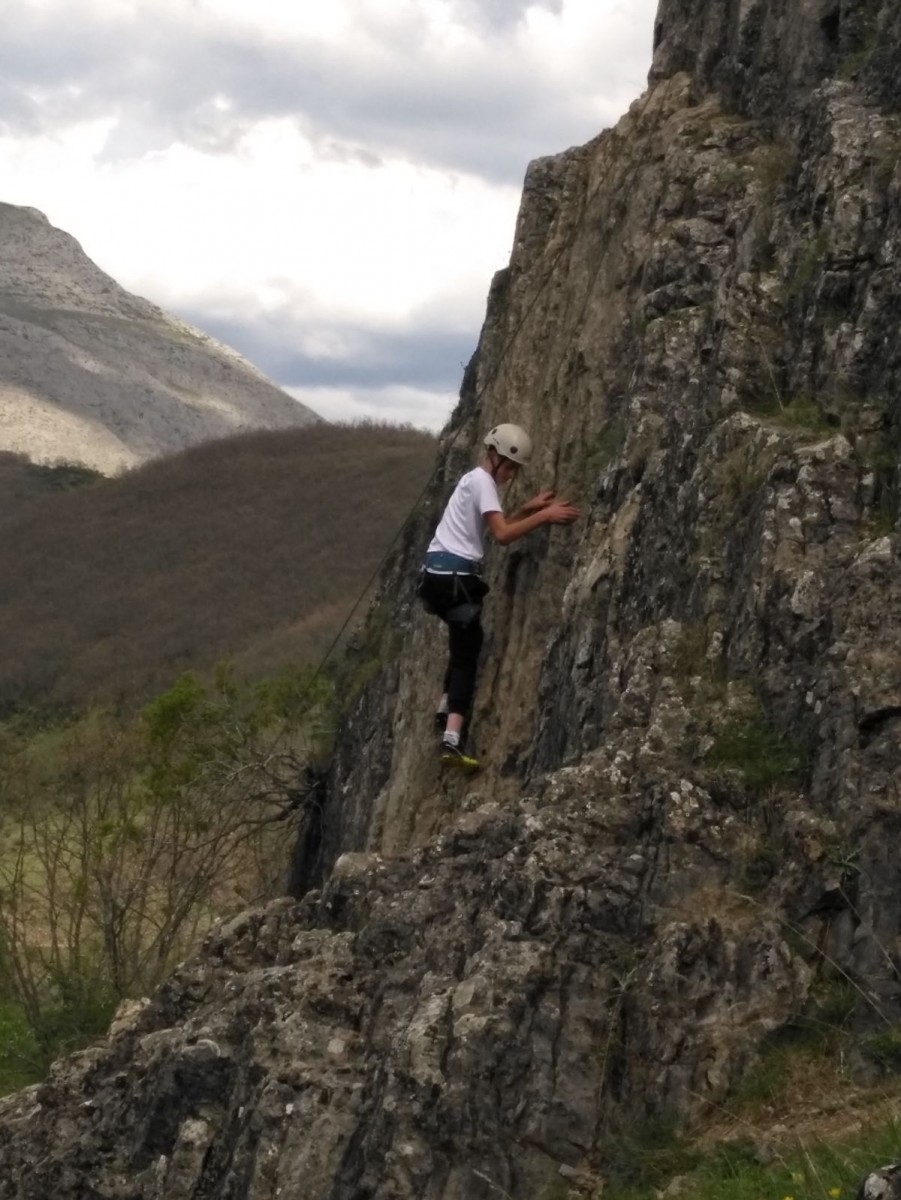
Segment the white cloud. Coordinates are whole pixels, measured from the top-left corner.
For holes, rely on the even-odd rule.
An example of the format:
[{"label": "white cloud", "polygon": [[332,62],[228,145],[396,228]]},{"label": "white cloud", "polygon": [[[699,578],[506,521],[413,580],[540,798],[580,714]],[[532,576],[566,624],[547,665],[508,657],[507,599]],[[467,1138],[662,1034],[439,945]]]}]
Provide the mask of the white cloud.
[{"label": "white cloud", "polygon": [[413,425],[436,433],[443,427],[457,399],[454,393],[435,392],[396,386],[380,388],[288,388],[289,393],[327,420],[337,422],[352,422],[371,420]]},{"label": "white cloud", "polygon": [[[333,406],[394,405],[399,412],[450,406],[450,392],[407,394],[412,373],[390,399],[378,372],[426,322],[428,345],[458,348],[464,332],[474,349],[491,274],[508,260],[522,175],[529,159],[586,140],[614,121],[641,89],[649,60],[655,0],[336,0],[317,4],[264,0],[88,0],[6,0],[4,48],[0,46],[0,199],[40,208],[122,284],[202,324],[247,328],[245,342],[266,348],[263,370],[328,362],[330,372],[344,364],[355,383]],[[374,372],[372,394],[359,387],[360,362]],[[447,363],[446,380],[459,379],[460,361]],[[293,343],[281,351],[272,344],[276,331]],[[390,348],[380,357],[373,348],[380,336]]]},{"label": "white cloud", "polygon": [[[128,163],[96,163],[109,122],[89,122],[56,136],[24,142],[0,138],[0,172],[9,182],[3,193],[7,202],[35,204],[38,196],[52,222],[76,234],[87,252],[121,281],[168,304],[197,304],[201,298],[231,297],[231,307],[251,305],[265,311],[286,306],[343,319],[379,315],[384,322],[402,321],[434,296],[451,292],[481,303],[487,265],[507,257],[518,198],[517,190],[400,161],[385,160],[377,166],[320,157],[302,133],[287,120],[261,122],[243,138],[232,155],[210,155],[180,144]],[[50,181],[64,179],[65,186],[47,187]]]}]

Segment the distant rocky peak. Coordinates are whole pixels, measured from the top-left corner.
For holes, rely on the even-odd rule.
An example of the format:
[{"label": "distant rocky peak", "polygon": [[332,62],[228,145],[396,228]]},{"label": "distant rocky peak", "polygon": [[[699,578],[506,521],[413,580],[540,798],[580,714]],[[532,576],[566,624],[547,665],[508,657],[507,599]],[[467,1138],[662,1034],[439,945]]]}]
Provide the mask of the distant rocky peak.
[{"label": "distant rocky peak", "polygon": [[74,462],[110,475],[154,458],[243,430],[292,427],[316,422],[320,418],[274,384],[240,354],[122,287],[87,256],[78,241],[36,209],[0,203],[0,450],[23,454],[37,462]]}]

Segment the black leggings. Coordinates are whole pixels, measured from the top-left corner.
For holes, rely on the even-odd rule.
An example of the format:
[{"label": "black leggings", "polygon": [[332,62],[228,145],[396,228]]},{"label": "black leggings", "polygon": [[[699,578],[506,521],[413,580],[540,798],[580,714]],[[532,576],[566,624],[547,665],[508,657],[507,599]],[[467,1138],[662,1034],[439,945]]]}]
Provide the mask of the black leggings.
[{"label": "black leggings", "polygon": [[444,689],[448,696],[448,708],[451,713],[467,715],[471,707],[475,688],[479,654],[483,643],[483,631],[480,618],[482,600],[488,589],[479,577],[471,575],[444,575],[424,572],[419,580],[418,593],[427,611],[438,616],[447,624],[449,636],[449,657],[444,679]]}]

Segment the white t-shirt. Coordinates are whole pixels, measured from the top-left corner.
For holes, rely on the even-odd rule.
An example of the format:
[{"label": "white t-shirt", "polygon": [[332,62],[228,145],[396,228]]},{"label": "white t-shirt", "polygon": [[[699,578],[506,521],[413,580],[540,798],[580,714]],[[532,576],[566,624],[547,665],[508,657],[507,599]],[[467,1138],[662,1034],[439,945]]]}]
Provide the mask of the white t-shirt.
[{"label": "white t-shirt", "polygon": [[480,467],[476,467],[461,478],[449,500],[427,552],[444,551],[475,561],[481,561],[484,555],[484,513],[502,512],[497,486],[489,472]]}]

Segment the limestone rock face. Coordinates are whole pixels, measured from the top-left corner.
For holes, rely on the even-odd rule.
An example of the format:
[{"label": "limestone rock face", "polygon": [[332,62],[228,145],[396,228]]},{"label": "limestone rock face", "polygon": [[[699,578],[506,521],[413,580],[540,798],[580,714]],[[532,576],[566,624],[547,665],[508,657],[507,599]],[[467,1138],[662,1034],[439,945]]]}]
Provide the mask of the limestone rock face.
[{"label": "limestone rock face", "polygon": [[661,0],[655,25],[652,81],[667,78],[680,71],[690,71],[698,87],[719,94],[727,104],[753,116],[780,117],[788,105],[803,103],[805,96],[832,75],[855,80],[867,97],[896,108],[900,93],[896,59],[901,47],[901,22],[896,6],[874,0],[798,0],[792,3],[778,3],[771,0],[726,0],[718,6],[703,0]]},{"label": "limestone rock face", "polygon": [[22,453],[36,461],[73,461],[110,475],[152,458],[246,429],[294,427],[319,420],[317,416],[273,384],[234,351],[121,288],[88,259],[74,238],[52,226],[39,211],[0,203],[0,449]]},{"label": "limestone rock face", "polygon": [[[796,1017],[825,978],[858,984],[857,1027],[900,1020],[901,914],[897,853],[901,814],[901,536],[898,531],[901,126],[878,62],[864,55],[841,71],[817,39],[831,36],[812,5],[664,2],[652,86],[617,126],[586,146],[530,166],[510,266],[493,281],[484,331],[444,441],[438,479],[390,563],[358,654],[365,684],[341,731],[325,794],[301,829],[292,898],[225,926],[108,1045],[57,1067],[50,1081],[0,1107],[0,1197],[245,1198],[256,1200],[475,1200],[597,1194],[619,1140],[658,1119],[686,1126],[721,1108],[771,1035]],[[488,557],[487,646],[471,737],[485,768],[472,780],[439,773],[431,717],[443,669],[444,633],[413,599],[414,570],[450,485],[473,459],[484,431],[504,418],[527,426],[537,447],[528,492],[554,485],[584,506],[578,527],[546,530]],[[764,104],[781,72],[771,59],[791,7],[799,83]],[[752,19],[759,34],[739,91],[724,73],[735,37]],[[879,30],[892,27],[894,6],[871,4]]]}]

